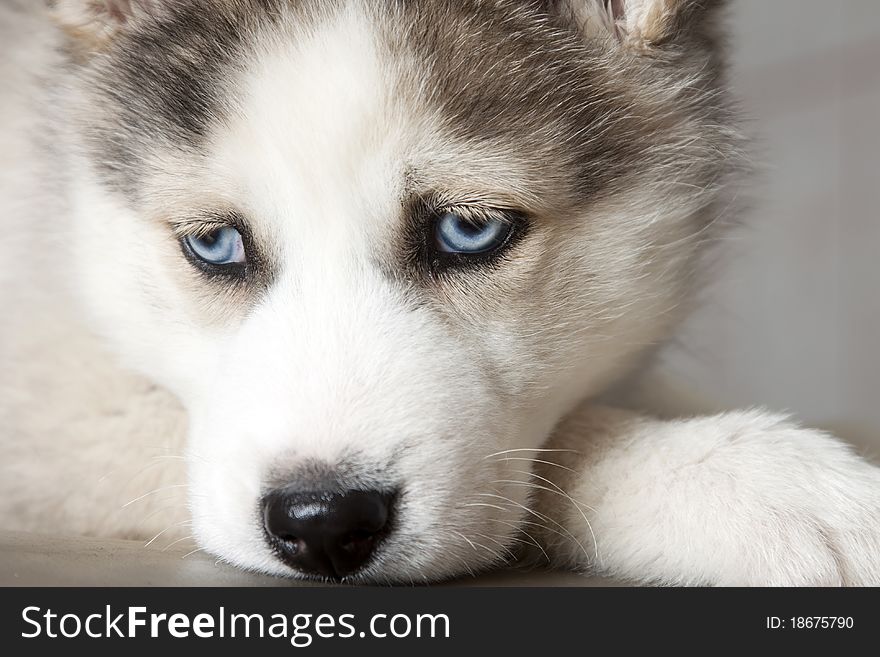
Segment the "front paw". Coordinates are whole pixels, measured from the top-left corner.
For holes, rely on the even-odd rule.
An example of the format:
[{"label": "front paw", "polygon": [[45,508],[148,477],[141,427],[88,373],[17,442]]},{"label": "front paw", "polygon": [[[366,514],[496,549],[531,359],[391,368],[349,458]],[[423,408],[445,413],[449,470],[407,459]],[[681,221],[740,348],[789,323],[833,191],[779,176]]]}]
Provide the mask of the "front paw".
[{"label": "front paw", "polygon": [[847,445],[822,432],[801,428],[778,418],[759,432],[744,432],[730,442],[731,449],[749,451],[752,458],[746,459],[741,452],[735,460],[722,449],[716,456],[738,466],[742,506],[734,496],[733,503],[742,515],[731,513],[742,532],[741,559],[719,573],[717,583],[725,585],[790,586],[880,586],[880,469],[855,455]]},{"label": "front paw", "polygon": [[[557,495],[537,495],[538,507],[555,518],[568,534],[582,538],[576,545],[564,537],[550,538],[547,543],[558,562],[633,581],[669,585],[772,586],[880,586],[880,469],[854,454],[847,445],[822,432],[801,428],[782,417],[755,411],[663,422],[607,409],[563,428],[552,448],[577,449],[581,455],[570,460],[572,482],[564,487],[576,504],[561,504]],[[558,472],[541,472],[546,480],[560,477]],[[590,435],[590,442],[574,442],[577,435]]]},{"label": "front paw", "polygon": [[757,522],[754,528],[756,535],[739,563],[734,563],[717,574],[714,584],[725,586],[880,586],[880,517],[876,512],[865,514],[864,508],[841,501],[838,510],[831,513],[837,517],[837,521],[832,522],[814,517],[782,517],[782,513],[777,511]]}]

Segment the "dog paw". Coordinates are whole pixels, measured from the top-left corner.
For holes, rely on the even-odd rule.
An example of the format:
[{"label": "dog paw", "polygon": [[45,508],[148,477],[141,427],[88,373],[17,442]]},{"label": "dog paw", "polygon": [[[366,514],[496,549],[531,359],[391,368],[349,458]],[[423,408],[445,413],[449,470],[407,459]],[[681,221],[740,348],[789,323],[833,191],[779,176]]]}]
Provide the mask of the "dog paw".
[{"label": "dog paw", "polygon": [[[847,520],[836,525],[814,518],[777,518],[759,524],[760,536],[754,536],[751,545],[738,563],[731,563],[719,572],[715,584],[725,586],[880,586],[880,518],[876,513],[852,524]],[[842,516],[851,519],[859,515],[860,510],[842,510]]]},{"label": "dog paw", "polygon": [[[572,465],[574,483],[566,488],[581,506],[567,505],[556,516],[568,534],[583,538],[575,545],[562,539],[547,542],[560,562],[631,580],[669,585],[772,586],[855,586],[880,585],[880,469],[857,455],[844,443],[822,432],[801,428],[782,417],[756,411],[674,421],[660,421],[607,412],[590,426],[580,425],[594,441]],[[557,496],[538,496],[539,507],[551,516],[559,503]],[[571,443],[561,441],[553,447],[568,448]]]},{"label": "dog paw", "polygon": [[736,462],[739,479],[729,499],[732,529],[741,533],[740,541],[731,539],[731,543],[739,545],[742,555],[732,555],[730,576],[721,578],[721,584],[788,586],[863,586],[880,584],[880,469],[859,458],[844,444],[825,434],[780,423],[764,434],[744,440],[754,457],[748,459],[741,454],[728,465]]},{"label": "dog paw", "polygon": [[795,426],[784,420],[778,420],[760,432],[734,439],[731,446],[737,454],[718,454],[738,477],[727,500],[731,526],[726,530],[740,532],[740,540],[730,538],[730,543],[739,546],[741,555],[732,554],[717,583],[728,585],[788,586],[880,586],[880,469],[855,455],[849,447],[827,434]]}]

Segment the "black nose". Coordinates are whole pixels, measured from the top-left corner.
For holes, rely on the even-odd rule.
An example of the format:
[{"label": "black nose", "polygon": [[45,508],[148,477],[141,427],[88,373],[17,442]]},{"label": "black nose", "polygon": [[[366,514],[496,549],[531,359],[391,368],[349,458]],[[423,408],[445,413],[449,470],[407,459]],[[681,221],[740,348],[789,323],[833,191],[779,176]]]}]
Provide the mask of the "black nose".
[{"label": "black nose", "polygon": [[390,509],[394,494],[372,491],[349,491],[342,493],[294,491],[290,487],[272,490],[262,500],[264,526],[269,540],[280,556],[287,564],[303,572],[339,579],[353,573],[366,564],[378,543],[388,530]]}]

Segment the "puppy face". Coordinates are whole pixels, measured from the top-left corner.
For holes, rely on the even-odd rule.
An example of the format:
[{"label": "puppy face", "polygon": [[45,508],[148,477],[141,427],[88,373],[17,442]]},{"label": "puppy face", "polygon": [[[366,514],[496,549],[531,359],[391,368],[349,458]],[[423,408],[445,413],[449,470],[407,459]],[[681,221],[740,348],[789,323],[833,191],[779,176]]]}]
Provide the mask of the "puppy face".
[{"label": "puppy face", "polygon": [[[72,34],[68,86],[79,271],[95,322],[127,361],[180,396],[190,416],[191,508],[201,545],[237,565],[277,574],[341,576],[358,582],[444,578],[505,559],[529,538],[531,463],[555,425],[578,401],[602,388],[670,327],[687,288],[701,238],[713,217],[733,151],[703,16],[686,3],[661,3],[672,13],[646,18],[650,3],[497,1],[347,2],[92,3],[72,0],[57,7],[62,22]],[[364,490],[383,500],[382,531],[369,536],[369,556],[348,570],[302,568],[267,522],[267,497],[277,491],[324,500]]]}]

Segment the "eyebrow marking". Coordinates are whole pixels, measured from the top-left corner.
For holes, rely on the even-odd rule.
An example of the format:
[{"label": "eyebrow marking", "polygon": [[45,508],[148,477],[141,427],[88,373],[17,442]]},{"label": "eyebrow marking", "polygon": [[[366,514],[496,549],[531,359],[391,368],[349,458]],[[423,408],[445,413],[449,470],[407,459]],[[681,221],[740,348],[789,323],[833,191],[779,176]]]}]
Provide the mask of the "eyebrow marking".
[{"label": "eyebrow marking", "polygon": [[179,238],[190,237],[203,237],[220,228],[229,227],[235,228],[244,235],[247,230],[247,223],[239,213],[234,211],[225,211],[208,210],[189,215],[169,218],[168,222],[175,236]]}]

